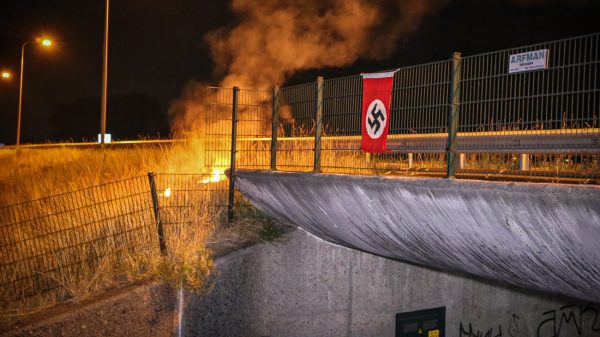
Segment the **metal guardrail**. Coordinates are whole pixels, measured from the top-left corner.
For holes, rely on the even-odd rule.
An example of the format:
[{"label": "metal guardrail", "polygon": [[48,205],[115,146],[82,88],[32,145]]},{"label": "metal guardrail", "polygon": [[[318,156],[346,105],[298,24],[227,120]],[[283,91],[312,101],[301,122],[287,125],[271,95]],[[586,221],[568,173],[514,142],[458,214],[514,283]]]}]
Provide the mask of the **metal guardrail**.
[{"label": "metal guardrail", "polygon": [[102,147],[109,148],[117,148],[128,147],[136,145],[147,146],[159,146],[163,144],[174,144],[186,142],[188,140],[181,138],[183,139],[166,139],[144,140],[137,140],[115,141],[103,144],[96,142],[61,142],[53,143],[31,144],[20,144],[18,147],[14,145],[7,145],[0,147],[0,150],[5,149],[33,149],[56,148],[98,148]]},{"label": "metal guardrail", "polygon": [[[545,130],[533,133],[529,131],[485,132],[460,132],[456,134],[459,144],[455,150],[459,153],[518,153],[541,154],[549,152],[567,154],[600,154],[600,129],[588,129]],[[411,153],[445,153],[448,133],[425,133],[421,134],[397,134],[388,136],[387,149],[392,152]],[[361,150],[361,136],[323,136],[322,141],[331,143],[334,150]],[[315,141],[313,137],[278,137],[277,142],[283,144],[287,142],[293,142],[310,144]],[[238,142],[270,142],[272,138],[262,137],[255,138],[238,138]],[[480,146],[486,144],[485,148]]]},{"label": "metal guardrail", "polygon": [[[460,141],[456,152],[467,153],[503,152],[514,153],[546,153],[550,151],[558,153],[575,154],[600,153],[600,129],[595,128],[587,129],[565,129],[532,131],[510,131],[498,132],[494,131],[480,132],[460,132],[456,134]],[[448,133],[424,133],[422,134],[392,134],[388,136],[388,150],[409,153],[445,152]],[[361,150],[361,136],[323,136],[322,139],[326,141],[332,141],[336,150]],[[186,143],[186,139],[139,141],[128,141],[108,143],[104,146],[115,146],[171,144]],[[92,147],[101,146],[97,143],[49,143],[47,144],[35,144],[19,145],[20,148]],[[280,143],[303,142],[310,145],[314,141],[314,137],[285,137],[279,136],[275,141]],[[272,137],[247,137],[239,136],[236,141],[243,143],[257,143],[272,142]],[[16,146],[6,146],[5,149],[14,149]],[[255,151],[267,151],[264,149]]]}]

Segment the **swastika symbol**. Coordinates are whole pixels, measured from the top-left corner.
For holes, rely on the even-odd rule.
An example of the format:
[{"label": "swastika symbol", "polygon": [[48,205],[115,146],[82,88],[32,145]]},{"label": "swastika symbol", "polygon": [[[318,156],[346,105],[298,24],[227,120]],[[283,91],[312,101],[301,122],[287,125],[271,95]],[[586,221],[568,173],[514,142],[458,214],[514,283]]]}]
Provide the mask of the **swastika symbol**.
[{"label": "swastika symbol", "polygon": [[369,105],[367,110],[366,123],[365,127],[370,138],[374,139],[378,139],[384,132],[387,121],[387,114],[385,106],[382,101],[378,99],[374,99]]}]

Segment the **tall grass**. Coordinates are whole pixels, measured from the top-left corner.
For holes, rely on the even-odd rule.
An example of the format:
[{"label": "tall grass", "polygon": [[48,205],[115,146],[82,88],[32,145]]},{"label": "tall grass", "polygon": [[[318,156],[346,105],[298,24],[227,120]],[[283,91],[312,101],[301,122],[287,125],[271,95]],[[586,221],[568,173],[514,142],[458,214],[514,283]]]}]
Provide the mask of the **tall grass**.
[{"label": "tall grass", "polygon": [[[6,319],[62,301],[80,299],[107,288],[136,280],[153,279],[200,289],[213,268],[212,253],[205,245],[223,218],[214,206],[223,184],[216,181],[226,179],[222,174],[214,179],[211,164],[205,160],[203,142],[191,140],[186,143],[155,147],[135,146],[128,148],[43,148],[3,149],[0,154],[0,208],[9,211],[0,213],[2,234],[0,257],[3,266],[0,281],[11,286],[0,290],[0,308],[2,316]],[[150,194],[141,196],[135,191],[136,186],[147,183],[147,171],[177,173],[198,173],[215,180],[210,187],[198,178],[197,193],[190,193],[185,199],[177,199],[177,219],[185,220],[165,225],[167,246],[167,253],[162,255],[158,247],[155,219],[148,201]],[[122,180],[138,176],[138,184]],[[168,207],[168,199],[161,193],[162,202]]]},{"label": "tall grass", "polygon": [[97,185],[107,182],[146,174],[150,171],[176,173],[209,173],[210,168],[205,165],[203,146],[201,140],[190,140],[190,142],[171,145],[163,145],[150,148],[148,146],[136,145],[129,148],[108,148],[104,149],[94,148],[40,148],[4,149],[0,151],[0,192],[0,205],[7,205],[40,198],[46,196]]}]

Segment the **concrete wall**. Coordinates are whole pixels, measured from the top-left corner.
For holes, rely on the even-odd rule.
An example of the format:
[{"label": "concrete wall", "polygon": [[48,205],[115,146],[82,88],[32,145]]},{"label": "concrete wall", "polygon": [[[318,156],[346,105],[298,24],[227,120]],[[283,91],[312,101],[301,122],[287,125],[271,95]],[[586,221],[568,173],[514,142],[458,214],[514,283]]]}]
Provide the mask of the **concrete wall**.
[{"label": "concrete wall", "polygon": [[231,254],[217,261],[219,273],[213,291],[205,295],[188,298],[184,336],[395,336],[395,313],[446,306],[446,337],[495,337],[499,336],[522,337],[555,337],[600,336],[600,306],[481,280],[462,275],[451,274],[404,263],[353,250],[324,241],[299,228],[285,237],[281,242],[254,246]]},{"label": "concrete wall", "polygon": [[463,272],[528,288],[562,294],[588,301],[600,302],[600,186],[495,182],[425,178],[361,176],[327,174],[239,170],[236,176],[236,187],[259,209],[283,223],[299,226],[325,240],[378,255],[440,269]]}]

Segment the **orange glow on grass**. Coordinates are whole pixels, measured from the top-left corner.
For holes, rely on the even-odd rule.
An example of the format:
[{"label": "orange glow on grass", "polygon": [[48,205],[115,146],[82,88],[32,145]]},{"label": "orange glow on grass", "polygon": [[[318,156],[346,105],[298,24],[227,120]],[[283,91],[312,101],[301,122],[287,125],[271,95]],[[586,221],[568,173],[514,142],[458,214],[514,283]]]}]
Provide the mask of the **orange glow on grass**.
[{"label": "orange glow on grass", "polygon": [[213,167],[211,170],[211,175],[210,177],[206,177],[202,179],[201,183],[205,184],[218,182],[224,180],[225,180],[224,174],[223,170],[219,168]]},{"label": "orange glow on grass", "polygon": [[168,198],[172,195],[172,191],[170,187],[167,187],[164,191],[164,192],[159,193],[159,196],[162,197]]}]

